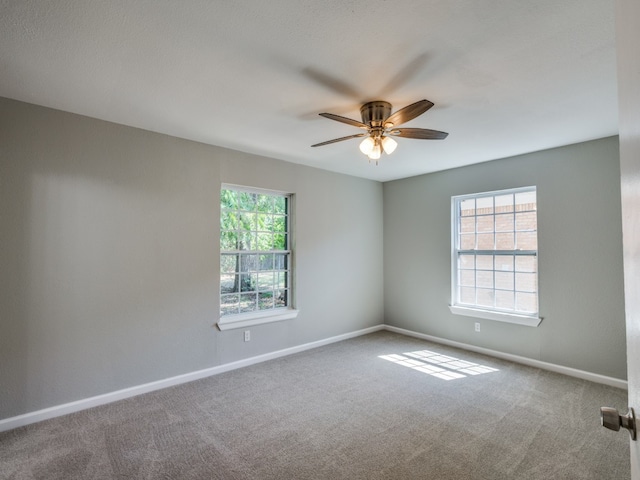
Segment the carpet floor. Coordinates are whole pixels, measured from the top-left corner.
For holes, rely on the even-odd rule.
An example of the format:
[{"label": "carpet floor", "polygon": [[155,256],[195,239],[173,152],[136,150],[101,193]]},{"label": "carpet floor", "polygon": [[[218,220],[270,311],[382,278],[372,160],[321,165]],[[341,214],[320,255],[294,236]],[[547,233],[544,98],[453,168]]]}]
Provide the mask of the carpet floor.
[{"label": "carpet floor", "polygon": [[628,434],[604,430],[599,423],[599,406],[611,406],[626,411],[627,393],[622,390],[388,332],[379,332],[312,350],[5,432],[0,434],[0,479],[280,479],[339,479],[528,480],[571,479],[630,479]]}]

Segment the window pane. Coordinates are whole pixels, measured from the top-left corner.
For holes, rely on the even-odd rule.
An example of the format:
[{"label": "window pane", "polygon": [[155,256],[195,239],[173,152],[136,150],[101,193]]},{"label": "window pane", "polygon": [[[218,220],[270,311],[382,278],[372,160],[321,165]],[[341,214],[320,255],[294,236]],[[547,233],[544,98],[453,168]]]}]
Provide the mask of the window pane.
[{"label": "window pane", "polygon": [[475,217],[463,217],[460,221],[460,232],[465,233],[474,233],[475,231]]},{"label": "window pane", "polygon": [[234,274],[222,274],[220,280],[220,290],[222,294],[229,293],[238,292],[238,276]]},{"label": "window pane", "polygon": [[475,288],[464,287],[460,287],[460,302],[463,303],[471,305],[475,304]]},{"label": "window pane", "polygon": [[479,306],[492,307],[494,306],[494,289],[487,289],[477,288],[477,303]]},{"label": "window pane", "polygon": [[511,291],[499,291],[501,290],[495,292],[496,304],[495,303],[496,308],[507,310],[514,310],[515,306],[515,294]]},{"label": "window pane", "polygon": [[286,270],[288,267],[288,255],[286,254],[276,254],[274,255],[275,263],[274,269],[279,270]]},{"label": "window pane", "polygon": [[514,232],[508,233],[496,233],[496,250],[515,250],[515,241]]},{"label": "window pane", "polygon": [[274,255],[272,254],[261,254],[259,257],[259,270],[273,270],[274,268]]},{"label": "window pane", "polygon": [[251,250],[255,249],[256,243],[256,237],[254,232],[240,232],[238,235],[238,250]]},{"label": "window pane", "polygon": [[512,232],[514,229],[514,214],[502,214],[495,216],[495,228],[497,232]]},{"label": "window pane", "polygon": [[251,254],[240,254],[240,265],[239,272],[249,272],[257,270],[257,255]]},{"label": "window pane", "polygon": [[537,312],[537,299],[535,293],[526,293],[516,292],[516,310],[523,312],[533,313]]},{"label": "window pane", "polygon": [[495,272],[495,288],[503,290],[514,290],[514,274],[511,272]]},{"label": "window pane", "polygon": [[240,313],[255,311],[257,308],[257,304],[256,302],[257,298],[256,293],[244,293],[240,295]]},{"label": "window pane", "polygon": [[221,315],[230,314],[234,314],[239,312],[239,295],[235,294],[230,295],[221,295]]},{"label": "window pane", "polygon": [[477,250],[494,250],[494,233],[489,234],[477,234]]},{"label": "window pane", "polygon": [[235,232],[229,232],[221,231],[221,250],[234,250],[238,249],[238,234]]},{"label": "window pane", "polygon": [[274,213],[280,214],[284,214],[288,213],[286,207],[287,203],[287,199],[284,197],[279,196],[275,196],[274,199]]},{"label": "window pane", "polygon": [[535,256],[517,256],[516,259],[516,271],[521,272],[536,272],[537,260]]},{"label": "window pane", "polygon": [[221,209],[230,209],[234,210],[237,209],[238,203],[237,196],[237,192],[232,190],[223,189],[221,192]]},{"label": "window pane", "polygon": [[280,233],[274,233],[273,236],[273,249],[276,250],[286,250],[287,248],[287,243],[286,234]]},{"label": "window pane", "polygon": [[252,213],[240,213],[238,217],[238,228],[242,230],[247,231],[256,230],[256,214]]},{"label": "window pane", "polygon": [[222,211],[220,219],[220,226],[221,230],[236,230],[238,227],[238,220],[237,215],[235,211]]},{"label": "window pane", "polygon": [[537,224],[537,216],[536,212],[524,212],[520,213],[516,213],[515,218],[515,226],[517,231],[532,231],[536,230]]},{"label": "window pane", "polygon": [[494,213],[493,204],[493,196],[489,197],[481,197],[476,199],[476,215],[492,214]]},{"label": "window pane", "polygon": [[493,255],[477,255],[476,260],[476,267],[477,269],[488,270],[493,270],[493,268],[494,262],[493,264],[494,259]]},{"label": "window pane", "polygon": [[275,306],[278,307],[283,307],[288,305],[288,300],[289,290],[287,289],[285,290],[279,290],[275,292]]},{"label": "window pane", "polygon": [[287,287],[287,283],[288,277],[286,272],[277,272],[276,275],[276,287],[282,289]]},{"label": "window pane", "polygon": [[256,210],[260,212],[265,212],[269,213],[273,211],[273,196],[262,194],[258,194],[256,198]]},{"label": "window pane", "polygon": [[475,199],[468,199],[460,202],[460,215],[463,216],[471,216],[475,215]]},{"label": "window pane", "polygon": [[475,234],[461,234],[460,237],[460,249],[465,250],[471,250],[475,248]]},{"label": "window pane", "polygon": [[497,195],[495,198],[495,212],[496,214],[509,212],[513,212],[514,205],[514,198],[513,194],[509,194],[505,195]]},{"label": "window pane", "polygon": [[514,267],[514,257],[511,255],[496,255],[495,260],[495,269],[501,271],[513,271]]},{"label": "window pane", "polygon": [[238,259],[238,255],[234,254],[233,255],[223,254],[221,257],[221,273],[234,273],[239,270]]},{"label": "window pane", "polygon": [[257,277],[258,289],[261,290],[271,290],[275,288],[274,272],[259,272]]},{"label": "window pane", "polygon": [[494,231],[494,216],[488,215],[490,216],[484,216],[476,217],[477,220],[476,225],[477,231],[485,233]]},{"label": "window pane", "polygon": [[475,272],[472,270],[461,270],[460,273],[459,284],[462,286],[471,286],[471,287],[475,286]]},{"label": "window pane", "polygon": [[536,278],[536,274],[532,273],[515,273],[516,285],[516,290],[522,292],[537,292]]},{"label": "window pane", "polygon": [[536,210],[536,191],[528,191],[526,192],[521,192],[515,194],[516,211],[529,210]]},{"label": "window pane", "polygon": [[261,214],[263,213],[256,215],[257,226],[257,230],[260,231],[271,231],[272,227],[272,222],[273,220],[271,215],[269,214]]},{"label": "window pane", "polygon": [[517,249],[524,250],[537,250],[537,236],[536,232],[517,232],[516,239]]},{"label": "window pane", "polygon": [[255,211],[256,207],[256,202],[257,194],[248,192],[238,192],[238,209],[246,211]]},{"label": "window pane", "polygon": [[271,226],[272,231],[276,232],[280,232],[282,233],[286,232],[286,217],[282,215],[275,215],[273,218]]},{"label": "window pane", "polygon": [[274,296],[272,291],[267,292],[260,292],[258,295],[258,308],[261,310],[274,308]]},{"label": "window pane", "polygon": [[475,259],[474,255],[460,255],[459,258],[459,268],[462,269],[474,269],[475,267]]},{"label": "window pane", "polygon": [[241,292],[248,292],[255,291],[257,286],[257,274],[250,273],[248,274],[240,274],[240,288]]},{"label": "window pane", "polygon": [[494,277],[492,271],[476,271],[476,284],[478,287],[493,288],[494,286]]},{"label": "window pane", "polygon": [[257,234],[257,245],[256,250],[261,251],[272,250],[273,246],[273,234],[261,232]]}]

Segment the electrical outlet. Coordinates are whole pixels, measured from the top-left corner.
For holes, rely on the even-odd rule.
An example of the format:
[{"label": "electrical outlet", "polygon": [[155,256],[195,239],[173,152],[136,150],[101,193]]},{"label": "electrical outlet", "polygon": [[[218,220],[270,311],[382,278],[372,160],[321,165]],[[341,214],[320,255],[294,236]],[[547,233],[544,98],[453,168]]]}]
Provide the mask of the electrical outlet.
[{"label": "electrical outlet", "polygon": [[247,330],[245,331],[244,332],[244,341],[246,342],[250,341],[250,332],[251,331]]},{"label": "electrical outlet", "polygon": [[475,322],[475,332],[479,332],[481,331],[481,327],[480,322]]}]

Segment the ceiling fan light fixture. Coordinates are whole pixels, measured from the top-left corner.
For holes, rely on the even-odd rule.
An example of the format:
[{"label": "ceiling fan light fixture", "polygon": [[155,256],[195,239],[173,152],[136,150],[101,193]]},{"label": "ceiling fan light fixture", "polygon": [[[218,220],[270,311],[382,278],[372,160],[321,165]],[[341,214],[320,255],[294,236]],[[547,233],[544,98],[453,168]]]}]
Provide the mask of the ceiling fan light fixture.
[{"label": "ceiling fan light fixture", "polygon": [[382,150],[380,143],[376,140],[375,144],[372,149],[368,155],[369,159],[372,160],[377,160],[380,158]]},{"label": "ceiling fan light fixture", "polygon": [[385,153],[389,155],[394,152],[397,146],[397,142],[393,139],[386,136],[382,138],[382,148],[384,149]]},{"label": "ceiling fan light fixture", "polygon": [[361,152],[366,155],[370,154],[374,147],[375,143],[372,137],[368,136],[361,142],[359,147]]}]

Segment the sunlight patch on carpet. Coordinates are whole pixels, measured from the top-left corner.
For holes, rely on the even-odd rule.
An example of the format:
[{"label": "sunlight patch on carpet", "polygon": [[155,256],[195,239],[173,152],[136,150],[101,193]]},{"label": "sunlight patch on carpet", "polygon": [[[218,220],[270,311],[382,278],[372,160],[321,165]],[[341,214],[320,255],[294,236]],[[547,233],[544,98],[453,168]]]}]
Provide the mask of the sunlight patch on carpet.
[{"label": "sunlight patch on carpet", "polygon": [[447,381],[464,378],[468,375],[474,376],[498,371],[498,369],[459,359],[427,350],[420,350],[422,351],[407,352],[402,355],[397,354],[381,355],[379,358],[396,363]]}]

